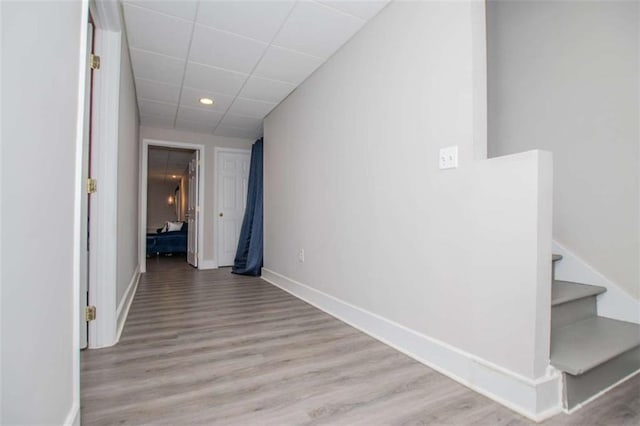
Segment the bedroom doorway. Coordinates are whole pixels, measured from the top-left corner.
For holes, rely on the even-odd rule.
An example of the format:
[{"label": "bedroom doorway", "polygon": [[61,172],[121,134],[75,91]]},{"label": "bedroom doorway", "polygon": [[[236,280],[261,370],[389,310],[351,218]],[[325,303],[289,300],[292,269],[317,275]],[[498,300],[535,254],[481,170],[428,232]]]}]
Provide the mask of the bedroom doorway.
[{"label": "bedroom doorway", "polygon": [[152,264],[156,266],[170,263],[174,265],[182,263],[197,268],[201,260],[202,246],[202,212],[200,206],[204,199],[202,178],[204,174],[202,161],[204,146],[172,142],[144,140],[141,158],[140,213],[140,228],[142,236],[140,240],[140,258],[141,272],[146,272],[147,266]]}]

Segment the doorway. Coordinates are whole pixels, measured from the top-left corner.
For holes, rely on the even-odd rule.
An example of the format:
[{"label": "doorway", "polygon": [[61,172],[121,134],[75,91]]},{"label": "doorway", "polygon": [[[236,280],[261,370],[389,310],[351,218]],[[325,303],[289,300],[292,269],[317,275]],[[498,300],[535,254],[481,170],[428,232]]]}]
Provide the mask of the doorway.
[{"label": "doorway", "polygon": [[172,142],[144,140],[142,148],[140,194],[140,226],[141,234],[139,252],[141,272],[147,272],[147,262],[160,262],[164,259],[171,257],[174,263],[181,260],[196,268],[200,266],[202,255],[202,211],[200,207],[204,200],[204,165],[201,159],[204,158],[204,146]]},{"label": "doorway", "polygon": [[216,246],[218,267],[233,266],[246,206],[248,181],[251,158],[251,151],[242,149],[216,148],[216,191],[217,218]]}]

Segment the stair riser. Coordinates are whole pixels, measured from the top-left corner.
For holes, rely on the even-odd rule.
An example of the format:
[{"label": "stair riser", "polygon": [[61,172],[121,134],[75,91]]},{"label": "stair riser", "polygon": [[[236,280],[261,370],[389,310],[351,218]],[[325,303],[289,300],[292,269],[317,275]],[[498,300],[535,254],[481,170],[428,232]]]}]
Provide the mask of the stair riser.
[{"label": "stair riser", "polygon": [[565,326],[590,317],[595,317],[597,314],[596,296],[592,296],[561,304],[552,307],[551,314],[551,328],[553,329]]},{"label": "stair riser", "polygon": [[564,398],[565,408],[570,410],[606,389],[621,380],[640,370],[640,345],[579,376],[574,376],[564,372]]}]

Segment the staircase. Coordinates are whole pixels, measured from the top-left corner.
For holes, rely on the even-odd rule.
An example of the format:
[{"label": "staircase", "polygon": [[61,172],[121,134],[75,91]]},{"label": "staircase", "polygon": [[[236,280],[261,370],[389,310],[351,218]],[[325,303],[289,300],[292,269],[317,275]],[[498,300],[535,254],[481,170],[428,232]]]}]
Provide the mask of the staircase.
[{"label": "staircase", "polygon": [[[640,371],[640,325],[597,316],[597,308],[596,297],[607,290],[603,287],[565,281],[555,280],[555,271],[552,288],[551,331],[550,363],[554,367],[563,372],[563,403],[566,410],[572,410],[624,379]],[[553,255],[554,272],[556,262],[561,261],[562,255]]]}]

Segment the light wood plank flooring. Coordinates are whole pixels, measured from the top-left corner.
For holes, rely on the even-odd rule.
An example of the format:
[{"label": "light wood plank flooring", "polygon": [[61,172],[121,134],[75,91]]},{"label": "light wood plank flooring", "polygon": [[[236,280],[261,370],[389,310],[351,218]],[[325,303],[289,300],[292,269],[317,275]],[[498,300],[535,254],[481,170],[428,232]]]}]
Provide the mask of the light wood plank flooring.
[{"label": "light wood plank flooring", "polygon": [[[199,272],[186,265],[184,258],[149,258],[147,273],[142,276],[120,343],[112,348],[83,351],[82,356],[82,425],[137,424],[312,425],[316,424],[409,425],[444,424],[452,425],[465,424],[509,425],[530,424],[528,420],[259,279],[234,275],[227,268]],[[546,424],[640,424],[640,378],[636,377],[573,415],[558,415]]]}]

